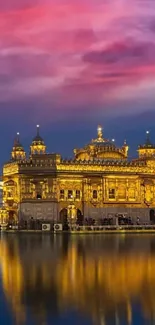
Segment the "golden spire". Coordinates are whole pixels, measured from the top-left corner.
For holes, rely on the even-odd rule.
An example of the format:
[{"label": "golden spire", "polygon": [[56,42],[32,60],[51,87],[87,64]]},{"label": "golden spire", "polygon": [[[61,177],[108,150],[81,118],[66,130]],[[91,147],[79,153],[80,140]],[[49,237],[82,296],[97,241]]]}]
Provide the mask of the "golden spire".
[{"label": "golden spire", "polygon": [[18,131],[17,133],[17,137],[16,140],[17,138],[17,143],[20,143],[19,137],[20,133]]},{"label": "golden spire", "polygon": [[36,125],[37,131],[37,137],[41,136],[39,134],[40,129],[40,125],[38,124]]},{"label": "golden spire", "polygon": [[146,131],[146,140],[145,145],[147,146],[151,146],[152,145],[150,139],[150,132],[148,131]]},{"label": "golden spire", "polygon": [[101,125],[98,125],[97,130],[97,138],[92,140],[92,143],[98,143],[105,142],[105,139],[103,138],[102,127]]},{"label": "golden spire", "polygon": [[98,125],[97,132],[98,139],[103,139],[102,128],[100,125]]}]

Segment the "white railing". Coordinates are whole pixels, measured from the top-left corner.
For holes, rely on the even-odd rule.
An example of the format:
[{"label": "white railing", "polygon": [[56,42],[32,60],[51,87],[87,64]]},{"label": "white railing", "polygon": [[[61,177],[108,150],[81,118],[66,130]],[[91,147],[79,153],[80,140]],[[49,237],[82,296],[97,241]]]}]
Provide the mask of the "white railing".
[{"label": "white railing", "polygon": [[115,225],[93,226],[83,226],[73,225],[69,225],[69,231],[77,231],[81,232],[86,231],[103,231],[108,230],[106,231],[115,230],[150,230],[155,230],[155,225],[147,225],[143,224],[145,225],[121,225],[117,226]]}]

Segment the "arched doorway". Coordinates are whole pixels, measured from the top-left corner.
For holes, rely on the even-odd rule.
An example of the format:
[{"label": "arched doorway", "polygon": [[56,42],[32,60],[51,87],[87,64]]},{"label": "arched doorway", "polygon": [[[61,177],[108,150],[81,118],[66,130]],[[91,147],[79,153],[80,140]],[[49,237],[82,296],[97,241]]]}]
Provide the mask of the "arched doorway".
[{"label": "arched doorway", "polygon": [[84,218],[82,213],[80,209],[75,209],[77,208],[73,205],[69,205],[68,208],[64,208],[60,211],[59,216],[59,221],[64,224],[65,223],[70,222],[68,223],[72,222],[77,223],[79,225],[83,225],[84,221]]},{"label": "arched doorway", "polygon": [[68,213],[67,208],[63,208],[60,212],[59,214],[59,218],[61,223],[66,223],[67,221]]},{"label": "arched doorway", "polygon": [[14,211],[9,211],[8,219],[8,223],[11,225],[15,224],[16,219],[16,215],[15,215]]},{"label": "arched doorway", "polygon": [[77,209],[77,224],[82,226],[84,222],[84,217],[80,209]]}]

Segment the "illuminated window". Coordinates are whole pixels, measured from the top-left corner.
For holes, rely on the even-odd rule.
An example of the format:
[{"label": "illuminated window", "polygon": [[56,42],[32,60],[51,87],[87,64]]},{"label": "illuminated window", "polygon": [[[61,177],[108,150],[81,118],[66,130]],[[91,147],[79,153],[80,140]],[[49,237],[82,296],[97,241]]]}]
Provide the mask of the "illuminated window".
[{"label": "illuminated window", "polygon": [[115,189],[109,189],[109,199],[115,199]]},{"label": "illuminated window", "polygon": [[93,190],[93,198],[96,199],[97,199],[97,190]]},{"label": "illuminated window", "polygon": [[60,190],[60,199],[64,199],[64,190],[62,190],[64,189]]},{"label": "illuminated window", "polygon": [[80,190],[76,190],[76,199],[80,199]]},{"label": "illuminated window", "polygon": [[72,190],[68,190],[68,199],[72,199],[73,197],[73,191]]}]

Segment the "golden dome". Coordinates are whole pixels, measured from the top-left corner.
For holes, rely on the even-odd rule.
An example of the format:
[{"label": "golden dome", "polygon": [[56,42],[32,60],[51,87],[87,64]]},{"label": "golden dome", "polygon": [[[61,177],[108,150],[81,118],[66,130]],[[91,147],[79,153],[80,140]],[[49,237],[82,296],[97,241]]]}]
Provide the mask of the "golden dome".
[{"label": "golden dome", "polygon": [[97,138],[92,140],[90,144],[86,145],[84,148],[80,149],[76,149],[74,150],[75,158],[78,160],[87,160],[102,159],[100,160],[109,159],[120,160],[125,159],[127,158],[128,148],[128,147],[125,141],[124,144],[121,148],[116,147],[114,138],[110,142],[110,140],[104,138],[103,135],[102,131],[102,127],[99,125],[97,129]]}]

